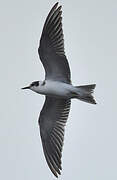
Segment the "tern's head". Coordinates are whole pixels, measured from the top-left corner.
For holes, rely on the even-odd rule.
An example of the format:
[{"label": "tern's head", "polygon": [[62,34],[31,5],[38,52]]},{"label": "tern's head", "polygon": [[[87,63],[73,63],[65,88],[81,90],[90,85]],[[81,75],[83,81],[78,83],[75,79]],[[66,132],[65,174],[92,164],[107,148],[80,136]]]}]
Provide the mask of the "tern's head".
[{"label": "tern's head", "polygon": [[37,90],[39,86],[39,81],[35,81],[30,84],[30,85],[23,88],[21,89],[29,89],[33,91],[37,91]]}]

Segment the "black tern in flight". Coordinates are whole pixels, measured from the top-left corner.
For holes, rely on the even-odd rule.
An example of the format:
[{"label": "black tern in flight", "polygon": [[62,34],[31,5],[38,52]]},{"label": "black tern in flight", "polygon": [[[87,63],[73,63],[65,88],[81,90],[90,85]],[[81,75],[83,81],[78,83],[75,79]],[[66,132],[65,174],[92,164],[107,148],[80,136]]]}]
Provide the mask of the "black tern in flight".
[{"label": "black tern in flight", "polygon": [[45,95],[45,102],[43,107],[40,113],[39,121],[40,133],[44,154],[48,165],[53,174],[58,178],[58,174],[61,174],[62,167],[61,166],[61,160],[62,152],[64,137],[64,128],[66,124],[70,108],[71,99],[75,98],[88,103],[95,104],[96,103],[92,95],[93,91],[95,87],[95,84],[80,86],[73,86],[71,82],[70,70],[69,66],[64,50],[64,43],[62,25],[62,20],[61,13],[62,15],[61,7],[56,3],[51,10],[48,15],[45,22],[42,33],[40,41],[40,45],[38,49],[39,56],[42,63],[45,69],[45,81],[37,81],[33,82],[28,86],[21,89],[29,89],[37,93]]}]

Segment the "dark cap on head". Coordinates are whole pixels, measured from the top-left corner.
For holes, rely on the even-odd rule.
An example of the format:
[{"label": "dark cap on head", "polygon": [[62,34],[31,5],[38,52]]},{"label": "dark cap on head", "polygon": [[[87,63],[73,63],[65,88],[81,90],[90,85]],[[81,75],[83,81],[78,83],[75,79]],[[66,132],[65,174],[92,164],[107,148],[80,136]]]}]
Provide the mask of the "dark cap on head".
[{"label": "dark cap on head", "polygon": [[39,81],[35,81],[31,83],[31,86],[39,86]]}]

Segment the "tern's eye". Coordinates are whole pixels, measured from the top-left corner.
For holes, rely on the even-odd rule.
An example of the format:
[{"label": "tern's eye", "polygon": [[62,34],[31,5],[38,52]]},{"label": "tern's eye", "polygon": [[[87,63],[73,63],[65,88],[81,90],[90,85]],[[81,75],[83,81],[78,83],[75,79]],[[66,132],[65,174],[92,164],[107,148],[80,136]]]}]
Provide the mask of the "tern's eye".
[{"label": "tern's eye", "polygon": [[36,81],[35,84],[35,86],[39,86],[39,81]]},{"label": "tern's eye", "polygon": [[32,83],[31,86],[39,86],[39,81],[36,81]]}]

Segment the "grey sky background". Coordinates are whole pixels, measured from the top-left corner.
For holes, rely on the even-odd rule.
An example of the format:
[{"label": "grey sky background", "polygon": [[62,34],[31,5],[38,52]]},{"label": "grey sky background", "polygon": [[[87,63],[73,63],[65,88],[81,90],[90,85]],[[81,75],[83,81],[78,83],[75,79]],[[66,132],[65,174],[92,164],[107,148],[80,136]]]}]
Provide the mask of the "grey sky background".
[{"label": "grey sky background", "polygon": [[[65,134],[65,138],[63,151],[62,164],[63,169],[62,174],[59,178],[61,180],[69,180],[73,179],[86,180],[117,180],[117,90],[117,0],[75,0],[71,1],[65,0],[61,0],[60,3],[63,7],[63,25],[65,44],[65,50],[71,68],[72,76],[72,81],[74,85],[96,83],[95,97],[98,104],[95,106],[77,100],[73,100]],[[0,62],[0,82],[1,86],[0,101],[0,113],[1,117],[0,130],[0,179],[5,180],[50,180],[55,179],[47,166],[43,152],[40,137],[38,126],[38,117],[44,101],[44,96],[39,95],[30,91],[21,91],[20,88],[35,80],[44,80],[44,69],[38,57],[37,48],[45,19],[49,11],[56,1],[52,0],[19,0],[21,1],[13,0],[9,1],[5,0],[0,3]]]}]

